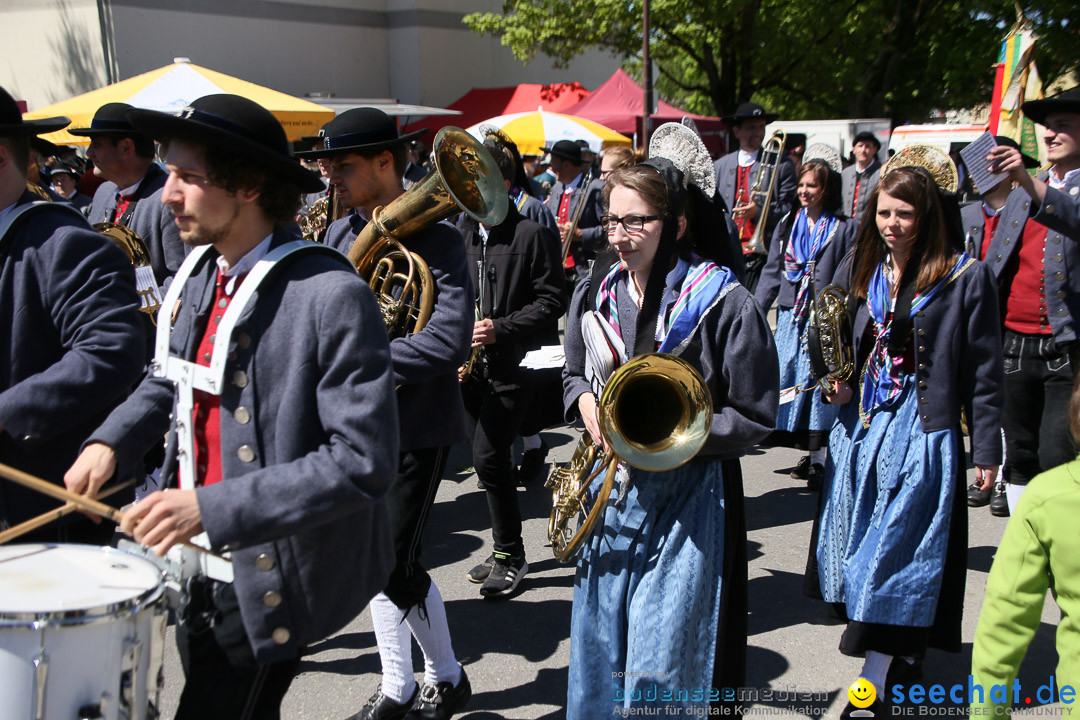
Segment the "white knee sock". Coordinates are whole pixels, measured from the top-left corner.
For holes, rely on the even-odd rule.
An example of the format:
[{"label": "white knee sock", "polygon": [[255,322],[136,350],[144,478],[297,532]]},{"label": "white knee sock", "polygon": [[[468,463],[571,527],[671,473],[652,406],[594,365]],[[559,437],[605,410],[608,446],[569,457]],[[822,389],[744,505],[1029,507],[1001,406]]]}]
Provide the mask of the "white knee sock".
[{"label": "white knee sock", "polygon": [[404,612],[399,608],[383,593],[379,593],[369,602],[382,668],[382,690],[384,695],[395,702],[402,704],[411,698],[417,683],[413,675],[411,638],[409,626],[402,621]]},{"label": "white knee sock", "polygon": [[884,696],[886,692],[885,683],[888,670],[892,660],[892,656],[887,655],[874,651],[867,651],[865,655],[865,660],[863,668],[859,676],[869,681],[874,685],[876,692],[879,697]]},{"label": "white knee sock", "polygon": [[811,464],[815,464],[824,466],[828,450],[826,446],[817,450],[809,452],[809,455]]},{"label": "white knee sock", "polygon": [[524,451],[539,449],[541,446],[541,438],[539,434],[536,434],[528,436],[522,436],[523,446]]},{"label": "white knee sock", "polygon": [[424,683],[432,683],[448,681],[456,686],[460,678],[460,668],[453,651],[443,600],[436,585],[431,582],[427,595],[421,606],[411,608],[406,617],[405,621],[423,652],[425,665]]}]

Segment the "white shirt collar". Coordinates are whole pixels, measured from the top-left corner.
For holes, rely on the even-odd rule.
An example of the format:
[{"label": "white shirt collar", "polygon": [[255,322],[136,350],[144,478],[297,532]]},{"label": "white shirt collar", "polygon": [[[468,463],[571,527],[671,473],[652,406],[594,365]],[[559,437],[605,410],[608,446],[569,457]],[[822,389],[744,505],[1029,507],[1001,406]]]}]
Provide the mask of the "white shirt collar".
[{"label": "white shirt collar", "polygon": [[118,190],[119,195],[125,198],[130,198],[137,190],[142,181],[142,180],[128,187]]},{"label": "white shirt collar", "polygon": [[1050,187],[1057,190],[1061,190],[1080,174],[1080,168],[1069,171],[1059,180],[1052,167],[1048,175],[1048,183]]},{"label": "white shirt collar", "polygon": [[748,167],[754,164],[757,160],[757,152],[750,153],[740,148],[738,151],[738,163],[739,167]]},{"label": "white shirt collar", "polygon": [[1004,207],[1004,204],[1001,208],[995,209],[992,207],[984,200],[982,204],[984,211],[987,216],[993,217],[999,214]]},{"label": "white shirt collar", "polygon": [[223,256],[219,255],[216,259],[217,266],[224,277],[230,278],[225,288],[226,294],[231,295],[235,288],[235,278],[249,272],[254,267],[256,263],[268,254],[273,233],[272,233],[248,252],[235,265],[230,266]]}]

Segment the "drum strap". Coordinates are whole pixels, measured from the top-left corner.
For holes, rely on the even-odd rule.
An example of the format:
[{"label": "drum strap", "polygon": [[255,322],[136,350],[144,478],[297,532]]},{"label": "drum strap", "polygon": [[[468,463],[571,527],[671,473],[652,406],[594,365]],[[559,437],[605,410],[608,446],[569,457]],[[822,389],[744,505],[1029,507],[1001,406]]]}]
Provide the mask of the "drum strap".
[{"label": "drum strap", "polygon": [[194,438],[194,391],[198,390],[215,395],[221,394],[231,338],[237,322],[262,283],[278,263],[295,253],[316,251],[331,252],[340,258],[340,253],[330,248],[302,240],[296,240],[278,246],[255,264],[241,285],[224,313],[216,331],[216,337],[209,367],[170,354],[171,317],[172,308],[180,301],[184,287],[210,246],[203,246],[192,250],[179,269],[166,295],[158,320],[155,355],[152,370],[154,376],[167,378],[175,383],[177,391],[176,424],[181,489],[195,489]]}]

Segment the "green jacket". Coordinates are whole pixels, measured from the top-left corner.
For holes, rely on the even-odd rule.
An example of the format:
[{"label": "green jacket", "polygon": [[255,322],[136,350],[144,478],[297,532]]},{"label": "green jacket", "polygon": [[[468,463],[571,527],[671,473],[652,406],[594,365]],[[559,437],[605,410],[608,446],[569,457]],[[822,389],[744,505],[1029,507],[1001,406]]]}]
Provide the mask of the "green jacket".
[{"label": "green jacket", "polygon": [[[1080,547],[1078,532],[1080,513],[1080,462],[1079,458],[1035,477],[1024,492],[1007,526],[990,572],[974,642],[972,666],[973,683],[983,687],[983,702],[972,702],[972,710],[1014,704],[1013,687],[1021,661],[1040,623],[1046,591],[1050,589],[1062,612],[1056,638],[1059,661],[1054,679],[1059,691],[1067,685],[1077,692],[1063,696],[1063,704],[1076,706],[1080,689]],[[1024,706],[1027,696],[1036,705],[1036,686],[1020,688],[1017,705]],[[1009,687],[1004,703],[999,692],[991,699],[991,689],[995,684]],[[984,717],[1000,717],[991,709],[982,711]],[[1039,685],[1050,684],[1048,678],[1038,678]]]}]

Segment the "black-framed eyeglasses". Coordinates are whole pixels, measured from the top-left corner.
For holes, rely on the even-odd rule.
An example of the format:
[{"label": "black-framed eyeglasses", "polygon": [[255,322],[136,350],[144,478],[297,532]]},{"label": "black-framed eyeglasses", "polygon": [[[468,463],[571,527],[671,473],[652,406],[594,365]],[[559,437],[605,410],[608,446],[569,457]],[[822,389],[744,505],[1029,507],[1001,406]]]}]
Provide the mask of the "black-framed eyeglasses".
[{"label": "black-framed eyeglasses", "polygon": [[616,216],[605,216],[600,219],[601,225],[608,234],[613,234],[617,225],[621,224],[627,233],[639,233],[643,231],[646,223],[652,221],[660,219],[662,215],[630,215],[620,218]]}]

